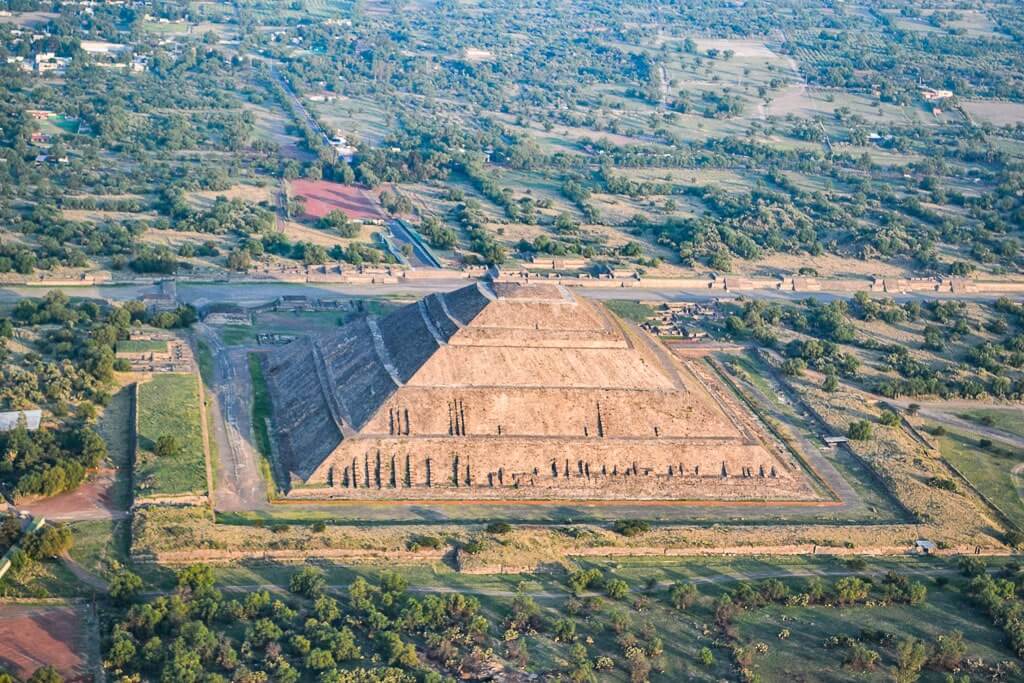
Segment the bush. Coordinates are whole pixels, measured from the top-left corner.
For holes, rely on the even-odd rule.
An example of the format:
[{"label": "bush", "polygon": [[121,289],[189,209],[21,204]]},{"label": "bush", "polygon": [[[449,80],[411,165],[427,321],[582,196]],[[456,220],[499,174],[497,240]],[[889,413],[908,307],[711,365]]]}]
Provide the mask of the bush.
[{"label": "bush", "polygon": [[850,423],[847,435],[849,439],[861,441],[869,440],[872,435],[872,428],[871,423],[866,420],[859,420]]},{"label": "bush", "polygon": [[629,586],[624,580],[618,579],[611,579],[606,584],[606,593],[610,599],[623,599],[629,592]]},{"label": "bush", "polygon": [[411,538],[407,543],[407,548],[411,551],[415,551],[426,548],[438,550],[444,547],[444,541],[438,537],[427,535],[418,535]]},{"label": "bush", "polygon": [[650,523],[642,520],[619,520],[613,523],[612,530],[619,534],[628,537],[633,537],[650,530]]},{"label": "bush", "polygon": [[933,477],[927,480],[928,486],[942,490],[956,492],[957,490],[957,486],[954,480],[937,477]]},{"label": "bush", "polygon": [[984,574],[986,570],[986,564],[984,560],[974,557],[961,557],[958,564],[961,572],[964,576],[972,578]]},{"label": "bush", "polygon": [[504,534],[509,533],[512,529],[510,524],[503,522],[492,522],[487,525],[485,529],[487,533],[494,534]]},{"label": "bush", "polygon": [[485,546],[482,540],[478,539],[471,539],[461,546],[463,551],[469,554],[477,554],[483,551]]},{"label": "bush", "polygon": [[900,418],[894,411],[886,410],[879,415],[879,421],[882,425],[890,427],[897,427],[900,423]]},{"label": "bush", "polygon": [[326,523],[322,521],[318,521],[312,525],[312,531],[315,533],[322,533],[326,531]]}]

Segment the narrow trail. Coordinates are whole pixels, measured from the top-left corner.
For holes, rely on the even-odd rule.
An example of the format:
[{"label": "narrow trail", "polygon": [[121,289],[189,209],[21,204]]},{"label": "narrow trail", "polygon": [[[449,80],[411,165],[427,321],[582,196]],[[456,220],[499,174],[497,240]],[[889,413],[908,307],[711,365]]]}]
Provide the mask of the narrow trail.
[{"label": "narrow trail", "polygon": [[87,586],[101,593],[107,593],[109,589],[109,585],[105,580],[91,572],[76,561],[66,552],[60,555],[60,560],[64,565],[76,578]]}]

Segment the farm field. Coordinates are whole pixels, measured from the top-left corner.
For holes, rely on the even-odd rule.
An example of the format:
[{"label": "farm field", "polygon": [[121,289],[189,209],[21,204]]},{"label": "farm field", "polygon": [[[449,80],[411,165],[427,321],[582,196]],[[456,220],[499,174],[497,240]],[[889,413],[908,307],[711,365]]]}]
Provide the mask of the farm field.
[{"label": "farm field", "polygon": [[334,210],[342,211],[350,220],[382,220],[384,215],[371,197],[359,188],[326,181],[313,181],[302,179],[289,182],[289,195],[305,199],[304,210],[305,217],[313,219],[321,218]]},{"label": "farm field", "polygon": [[7,670],[25,680],[41,667],[50,666],[69,681],[90,676],[98,662],[90,661],[90,654],[97,646],[85,613],[87,608],[83,606],[44,606],[0,604],[0,670]]},{"label": "farm field", "polygon": [[[136,498],[184,495],[206,495],[205,457],[200,420],[197,377],[193,374],[156,374],[139,385],[138,404],[138,451],[134,478]],[[158,458],[153,451],[159,438],[168,435],[174,437],[178,448],[177,454],[170,457]]]}]

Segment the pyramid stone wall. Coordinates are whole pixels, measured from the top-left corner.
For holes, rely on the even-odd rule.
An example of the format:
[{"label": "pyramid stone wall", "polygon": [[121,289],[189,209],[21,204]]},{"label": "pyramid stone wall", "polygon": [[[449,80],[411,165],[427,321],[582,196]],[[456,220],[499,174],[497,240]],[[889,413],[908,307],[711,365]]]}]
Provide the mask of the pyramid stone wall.
[{"label": "pyramid stone wall", "polygon": [[336,332],[299,341],[273,353],[267,362],[277,453],[297,484],[291,495],[346,498],[587,499],[812,499],[816,495],[791,457],[709,378],[680,363],[656,340],[614,318],[605,309],[558,286],[480,283],[446,294],[434,294],[378,320],[359,320]]}]

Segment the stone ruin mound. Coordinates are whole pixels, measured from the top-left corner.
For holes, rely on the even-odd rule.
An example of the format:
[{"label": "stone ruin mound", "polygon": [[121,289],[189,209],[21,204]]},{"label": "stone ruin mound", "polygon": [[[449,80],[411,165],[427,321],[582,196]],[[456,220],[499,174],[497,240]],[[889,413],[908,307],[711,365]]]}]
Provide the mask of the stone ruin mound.
[{"label": "stone ruin mound", "polygon": [[275,455],[292,480],[290,496],[354,499],[611,500],[809,500],[817,498],[799,467],[717,381],[708,367],[680,363],[659,341],[618,320],[604,308],[557,285],[482,282],[445,294],[432,294],[379,319],[363,318],[330,333],[300,339],[268,355],[265,370],[272,402]]}]

